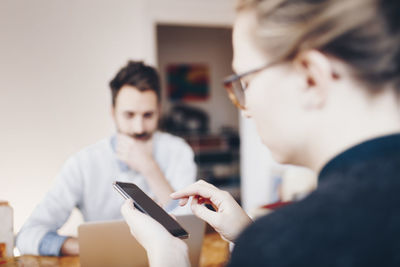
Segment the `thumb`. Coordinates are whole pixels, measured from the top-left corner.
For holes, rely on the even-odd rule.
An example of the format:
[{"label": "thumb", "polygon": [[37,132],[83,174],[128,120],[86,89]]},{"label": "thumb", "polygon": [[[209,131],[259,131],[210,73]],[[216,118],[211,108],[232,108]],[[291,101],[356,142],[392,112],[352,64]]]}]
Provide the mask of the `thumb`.
[{"label": "thumb", "polygon": [[198,217],[202,219],[208,223],[212,226],[215,225],[216,220],[218,215],[216,212],[210,210],[205,206],[201,204],[198,203],[198,199],[197,198],[193,198],[191,204],[191,208],[193,213]]},{"label": "thumb", "polygon": [[134,222],[143,217],[144,214],[135,208],[133,204],[133,200],[129,199],[125,201],[125,202],[121,207],[121,213],[127,222]]}]

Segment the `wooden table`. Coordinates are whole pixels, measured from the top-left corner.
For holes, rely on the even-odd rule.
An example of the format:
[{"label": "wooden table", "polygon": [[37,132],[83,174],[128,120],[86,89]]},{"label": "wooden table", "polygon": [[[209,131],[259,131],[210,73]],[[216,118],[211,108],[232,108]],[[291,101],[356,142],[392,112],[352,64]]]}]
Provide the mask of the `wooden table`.
[{"label": "wooden table", "polygon": [[[227,262],[229,255],[228,243],[220,238],[218,233],[212,232],[214,233],[207,233],[204,238],[200,260],[200,267],[215,267],[224,266]],[[35,267],[79,267],[80,265],[78,256],[74,257],[57,257],[35,256],[26,255],[22,256],[9,259],[0,259],[0,267],[20,267],[24,266]]]}]

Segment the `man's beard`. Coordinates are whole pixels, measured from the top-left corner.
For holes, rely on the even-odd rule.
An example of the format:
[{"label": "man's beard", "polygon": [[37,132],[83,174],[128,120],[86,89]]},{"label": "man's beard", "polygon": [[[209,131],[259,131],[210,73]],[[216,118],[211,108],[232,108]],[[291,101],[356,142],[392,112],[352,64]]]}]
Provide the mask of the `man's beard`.
[{"label": "man's beard", "polygon": [[130,134],[126,132],[121,131],[121,130],[117,123],[116,127],[117,131],[117,132],[128,136],[135,140],[142,141],[147,141],[151,139],[153,135],[156,130],[154,130],[150,132],[145,132],[138,134],[136,133]]},{"label": "man's beard", "polygon": [[127,135],[134,139],[140,141],[147,141],[151,139],[153,135],[153,132],[143,132],[145,133],[137,134]]}]

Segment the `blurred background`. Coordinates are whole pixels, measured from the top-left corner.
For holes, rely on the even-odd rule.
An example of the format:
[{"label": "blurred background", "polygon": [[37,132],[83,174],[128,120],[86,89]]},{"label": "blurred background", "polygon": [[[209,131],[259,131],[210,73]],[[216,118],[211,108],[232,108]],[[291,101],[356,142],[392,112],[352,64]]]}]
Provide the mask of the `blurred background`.
[{"label": "blurred background", "polygon": [[273,162],[266,147],[262,145],[251,121],[244,119],[230,102],[221,83],[224,77],[231,74],[232,47],[231,43],[232,25],[234,18],[234,0],[38,0],[1,0],[0,5],[0,199],[8,201],[14,209],[14,231],[18,231],[37,203],[41,200],[52,184],[64,161],[82,148],[114,133],[115,129],[110,116],[111,100],[108,83],[115,74],[129,59],[142,60],[158,68],[162,82],[162,103],[163,117],[160,123],[163,130],[182,136],[193,148],[199,169],[198,177],[206,180],[232,193],[247,211],[251,211],[265,204],[299,198],[315,187],[315,176],[311,171],[290,166],[282,166]]}]

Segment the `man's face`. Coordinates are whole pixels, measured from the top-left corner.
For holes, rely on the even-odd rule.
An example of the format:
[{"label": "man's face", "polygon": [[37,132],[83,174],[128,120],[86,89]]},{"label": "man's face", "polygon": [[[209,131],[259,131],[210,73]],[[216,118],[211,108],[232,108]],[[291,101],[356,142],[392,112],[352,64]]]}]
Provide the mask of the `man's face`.
[{"label": "man's face", "polygon": [[114,119],[118,132],[125,134],[135,139],[145,141],[150,139],[157,128],[159,116],[159,107],[156,93],[152,90],[140,91],[134,87],[129,85],[124,85],[120,90],[116,97],[115,104],[112,111]]}]

